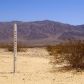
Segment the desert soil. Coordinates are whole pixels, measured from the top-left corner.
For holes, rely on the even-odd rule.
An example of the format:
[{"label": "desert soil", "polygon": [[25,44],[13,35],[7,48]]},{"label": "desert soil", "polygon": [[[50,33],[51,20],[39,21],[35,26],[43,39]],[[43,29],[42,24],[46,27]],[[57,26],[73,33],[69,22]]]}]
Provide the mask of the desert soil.
[{"label": "desert soil", "polygon": [[56,71],[58,72],[53,72],[53,68],[51,67],[54,66],[50,64],[50,60],[49,55],[45,48],[30,48],[25,52],[19,52],[17,57],[16,64],[16,72],[15,74],[11,73],[13,70],[13,54],[12,52],[8,52],[2,49],[0,49],[0,84],[84,84],[84,73],[82,72],[83,73],[78,73],[74,74],[70,71],[62,72],[58,71],[60,72]]}]

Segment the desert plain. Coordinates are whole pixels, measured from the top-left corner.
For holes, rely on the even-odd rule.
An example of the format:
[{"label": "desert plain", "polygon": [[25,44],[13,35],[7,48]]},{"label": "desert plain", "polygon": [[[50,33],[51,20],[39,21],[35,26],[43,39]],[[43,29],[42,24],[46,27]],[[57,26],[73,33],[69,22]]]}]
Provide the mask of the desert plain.
[{"label": "desert plain", "polygon": [[74,72],[76,71],[63,71],[65,72],[58,71],[54,71],[53,69],[53,65],[49,62],[51,61],[51,57],[45,48],[29,48],[24,52],[18,52],[16,59],[16,71],[15,73],[11,73],[13,72],[13,52],[9,52],[5,50],[7,49],[0,49],[0,84],[84,84],[84,72],[76,73]]}]

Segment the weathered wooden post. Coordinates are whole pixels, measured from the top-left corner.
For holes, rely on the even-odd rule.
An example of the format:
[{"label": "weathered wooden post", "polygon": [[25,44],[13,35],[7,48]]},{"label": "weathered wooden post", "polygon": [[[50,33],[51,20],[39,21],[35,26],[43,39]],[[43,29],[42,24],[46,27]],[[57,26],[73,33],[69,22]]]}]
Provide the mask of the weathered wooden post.
[{"label": "weathered wooden post", "polygon": [[13,65],[13,73],[17,72],[16,71],[16,63],[17,51],[17,24],[14,24],[14,52]]}]

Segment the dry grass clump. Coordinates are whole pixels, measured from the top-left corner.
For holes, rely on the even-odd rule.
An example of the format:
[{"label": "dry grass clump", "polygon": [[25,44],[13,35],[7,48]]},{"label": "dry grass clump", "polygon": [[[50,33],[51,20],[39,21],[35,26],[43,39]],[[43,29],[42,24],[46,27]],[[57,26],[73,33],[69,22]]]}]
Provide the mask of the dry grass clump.
[{"label": "dry grass clump", "polygon": [[78,69],[84,69],[84,42],[80,41],[69,41],[69,42],[61,44],[54,46],[48,46],[47,49],[50,54],[50,55],[54,56],[54,58],[55,62],[53,63],[57,63],[55,64],[60,63],[66,62],[67,64],[68,65],[73,68],[77,70]]}]

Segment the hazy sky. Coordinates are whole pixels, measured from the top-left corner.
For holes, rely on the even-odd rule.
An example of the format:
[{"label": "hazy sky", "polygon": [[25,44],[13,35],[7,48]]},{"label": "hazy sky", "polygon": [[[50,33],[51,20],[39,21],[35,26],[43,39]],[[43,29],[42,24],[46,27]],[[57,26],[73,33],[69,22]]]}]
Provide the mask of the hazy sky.
[{"label": "hazy sky", "polygon": [[29,21],[46,20],[52,20],[61,22],[65,23],[74,24],[74,25],[79,24],[84,24],[84,0],[0,0],[0,21],[10,21],[14,20]]}]

